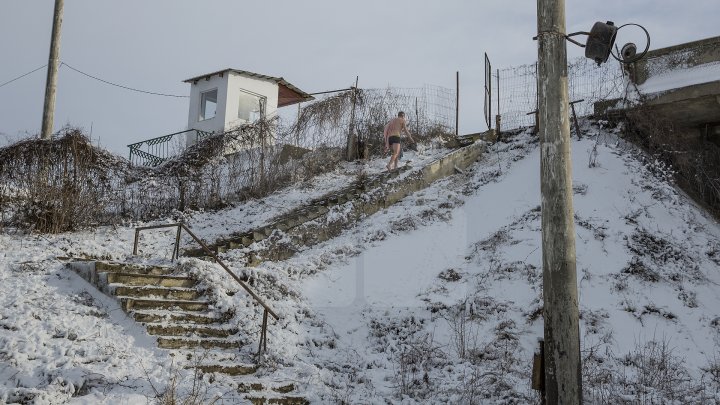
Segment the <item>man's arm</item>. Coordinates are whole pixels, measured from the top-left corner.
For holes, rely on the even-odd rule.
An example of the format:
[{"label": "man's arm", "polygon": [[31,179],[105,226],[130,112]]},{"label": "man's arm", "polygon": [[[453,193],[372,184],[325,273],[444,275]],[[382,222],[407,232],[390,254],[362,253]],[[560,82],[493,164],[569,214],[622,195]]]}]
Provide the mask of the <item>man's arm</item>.
[{"label": "man's arm", "polygon": [[402,130],[409,138],[411,142],[415,143],[415,141],[408,129],[407,130],[406,122],[403,122],[402,126]]}]

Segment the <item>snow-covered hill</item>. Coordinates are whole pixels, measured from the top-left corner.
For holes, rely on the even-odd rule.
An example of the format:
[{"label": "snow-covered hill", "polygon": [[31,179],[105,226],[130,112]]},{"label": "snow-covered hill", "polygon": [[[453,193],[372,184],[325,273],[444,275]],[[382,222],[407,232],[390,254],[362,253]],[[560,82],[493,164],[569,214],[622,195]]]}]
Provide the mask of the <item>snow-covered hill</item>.
[{"label": "snow-covered hill", "polygon": [[[539,152],[536,137],[522,133],[506,143],[496,143],[466,175],[458,174],[404,199],[402,202],[364,220],[339,237],[298,253],[286,262],[263,262],[258,268],[245,269],[256,277],[255,286],[283,318],[269,327],[268,353],[257,361],[263,366],[256,377],[294,382],[312,403],[533,403],[539,396],[529,388],[532,355],[542,334],[542,269],[541,270]],[[617,139],[615,132],[587,125],[587,137],[572,143],[579,298],[585,395],[589,403],[646,402],[702,403],[720,400],[720,226],[670,184],[670,170]],[[53,257],[84,253],[118,259],[127,256],[133,227],[107,228],[57,236],[0,235],[0,399],[9,402],[34,399],[35,403],[144,403],[163,392],[175,376],[180,395],[192,389],[193,374],[178,369],[168,355],[124,315],[115,302],[96,291]],[[314,196],[323,190],[309,186],[294,189],[295,197],[284,200],[281,193],[264,203],[254,202],[245,209],[190,216],[187,219],[202,237],[212,239],[222,234],[223,223],[247,223],[246,212],[265,213],[270,203],[285,209],[292,201],[300,201],[298,190]],[[182,263],[215,288],[221,307],[244,306],[248,297],[223,293],[236,289],[224,276],[211,270],[214,265],[187,258]],[[234,390],[239,380],[221,375],[201,380],[202,398],[209,400],[222,395],[222,403],[240,403],[242,396]],[[143,242],[157,252],[169,251],[170,240],[159,235]],[[224,257],[231,265],[235,256],[231,251]],[[327,179],[318,181],[317,187],[327,187]],[[384,163],[370,162],[371,171]]]}]

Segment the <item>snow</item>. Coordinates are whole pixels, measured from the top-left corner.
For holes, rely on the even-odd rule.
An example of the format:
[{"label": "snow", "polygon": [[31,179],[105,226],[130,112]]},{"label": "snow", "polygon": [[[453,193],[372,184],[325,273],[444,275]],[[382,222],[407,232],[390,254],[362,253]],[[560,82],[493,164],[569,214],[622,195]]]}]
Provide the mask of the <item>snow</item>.
[{"label": "snow", "polygon": [[684,67],[672,69],[660,69],[649,77],[644,83],[638,86],[638,90],[643,94],[651,94],[689,86],[699,84],[720,81],[720,62],[712,62],[690,67]]},{"label": "snow", "polygon": [[[240,326],[253,346],[239,353],[217,354],[228,363],[257,363],[262,367],[254,376],[204,379],[207,400],[219,395],[230,404],[243,399],[235,390],[239,382],[272,381],[276,384],[295,382],[298,393],[315,403],[471,403],[482,398],[482,403],[534,402],[538,397],[529,387],[530,365],[538,340],[542,335],[542,249],[540,239],[539,151],[535,137],[523,133],[510,142],[495,144],[467,174],[448,177],[349,227],[337,238],[301,250],[287,261],[262,263],[254,269],[238,266],[242,252],[230,251],[222,257],[235,271],[253,275],[255,289],[282,318],[269,324],[268,353],[258,359],[249,356],[257,343],[261,313],[217,265],[195,259],[180,259],[181,265],[214,289],[215,310],[237,309],[230,326]],[[572,142],[576,250],[583,353],[595,350],[607,366],[650,340],[667,341],[687,369],[690,381],[700,381],[709,360],[720,353],[720,288],[720,225],[671,184],[670,169],[621,142],[615,130],[586,125],[589,136]],[[117,302],[97,291],[67,268],[56,256],[85,255],[127,261],[136,224],[58,235],[25,235],[8,231],[0,235],[0,401],[47,403],[147,403],[166,388],[173,376],[180,376],[180,390],[191,390],[192,376],[121,310]],[[357,171],[380,172],[386,160],[375,160],[364,166],[350,166],[259,200],[221,211],[186,214],[190,228],[207,241],[262,225],[271,218],[348,183]],[[173,231],[143,232],[140,260],[161,262],[170,258]],[[444,152],[429,150],[410,157],[417,168]],[[464,356],[457,338],[460,325],[467,339]],[[349,205],[334,210],[333,220],[341,220]],[[588,382],[585,395],[598,395],[599,389]],[[715,391],[702,398],[711,402],[720,400]]]}]

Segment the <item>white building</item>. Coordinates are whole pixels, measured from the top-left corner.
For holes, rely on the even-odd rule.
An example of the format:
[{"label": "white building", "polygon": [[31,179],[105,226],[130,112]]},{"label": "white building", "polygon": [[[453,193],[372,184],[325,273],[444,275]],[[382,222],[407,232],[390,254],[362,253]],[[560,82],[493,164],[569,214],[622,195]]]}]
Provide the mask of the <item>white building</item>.
[{"label": "white building", "polygon": [[[225,69],[220,71],[194,77],[183,81],[191,84],[191,89],[188,120],[188,129],[219,133],[246,123],[251,123],[264,116],[269,118],[276,114],[278,108],[312,100],[315,98],[281,78],[233,69]],[[187,136],[186,144],[189,146],[196,142],[196,135],[194,131]]]}]

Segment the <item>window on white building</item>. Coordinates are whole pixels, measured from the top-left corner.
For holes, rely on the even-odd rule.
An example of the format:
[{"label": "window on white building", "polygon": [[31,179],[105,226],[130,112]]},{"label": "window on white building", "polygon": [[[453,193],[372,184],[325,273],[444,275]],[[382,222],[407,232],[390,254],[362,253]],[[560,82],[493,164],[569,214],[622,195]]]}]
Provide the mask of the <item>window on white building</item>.
[{"label": "window on white building", "polygon": [[216,88],[212,90],[201,93],[201,100],[199,121],[210,119],[215,117],[216,113],[217,106],[218,92]]},{"label": "window on white building", "polygon": [[238,118],[247,122],[254,122],[261,118],[264,107],[264,99],[254,95],[246,93],[241,91],[239,98]]}]

